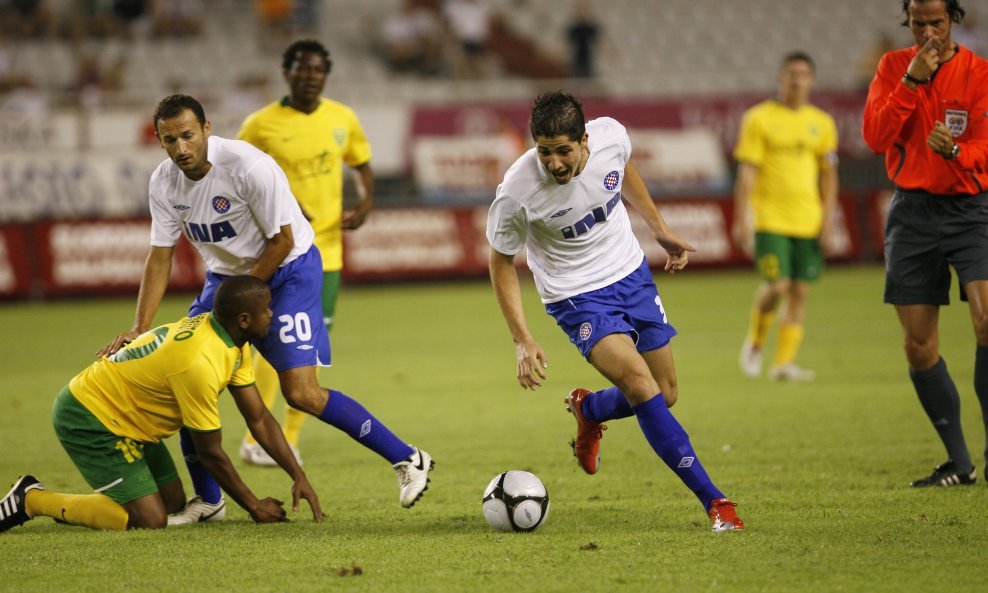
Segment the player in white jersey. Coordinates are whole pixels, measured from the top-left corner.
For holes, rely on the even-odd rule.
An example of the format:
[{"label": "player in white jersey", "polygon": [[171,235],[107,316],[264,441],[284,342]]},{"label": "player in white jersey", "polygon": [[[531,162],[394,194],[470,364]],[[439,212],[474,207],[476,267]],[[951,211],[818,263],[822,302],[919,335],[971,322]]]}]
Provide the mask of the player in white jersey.
[{"label": "player in white jersey", "polygon": [[[266,281],[271,289],[274,318],[266,338],[251,343],[278,372],[282,393],[289,404],[343,431],[390,462],[400,482],[399,502],[405,508],[412,506],[426,491],[433,463],[429,454],[400,440],[358,402],[340,391],[326,389],[318,384],[317,367],[330,365],[330,345],[321,310],[322,270],[321,256],[313,244],[313,231],[289,189],[287,178],[272,158],[246,142],[213,137],[201,103],[187,95],[172,95],[159,102],[153,120],[159,141],[170,157],[155,170],[149,187],[152,219],[151,248],[145,265],[133,326],[97,353],[108,356],[149,328],[168,286],[175,244],[183,234],[197,249],[207,265],[205,286],[190,308],[190,316],[211,310],[215,289],[227,275],[248,274]],[[197,495],[180,515],[169,518],[170,524],[198,521],[212,514],[224,502],[218,485],[196,458],[192,442],[183,429],[182,446]]]},{"label": "player in white jersey", "polygon": [[653,450],[696,495],[709,515],[713,532],[743,530],[732,503],[710,480],[690,444],[689,437],[667,408],[679,398],[670,340],[677,332],[668,322],[650,270],[633,232],[622,198],[628,201],[649,225],[656,240],[669,254],[665,269],[671,273],[685,269],[692,246],[666,226],[631,158],[631,144],[624,126],[609,117],[586,122],[579,99],[557,90],[537,97],[529,121],[536,146],[517,160],[507,172],[488,213],[487,236],[492,246],[489,265],[493,288],[516,347],[517,379],[523,388],[536,389],[546,379],[547,357],[528,329],[513,257],[526,247],[528,262],[544,305],[581,353],[613,386],[597,392],[575,388],[565,400],[578,425],[573,450],[583,470],[592,475],[598,470],[600,440],[604,422],[634,415]]}]

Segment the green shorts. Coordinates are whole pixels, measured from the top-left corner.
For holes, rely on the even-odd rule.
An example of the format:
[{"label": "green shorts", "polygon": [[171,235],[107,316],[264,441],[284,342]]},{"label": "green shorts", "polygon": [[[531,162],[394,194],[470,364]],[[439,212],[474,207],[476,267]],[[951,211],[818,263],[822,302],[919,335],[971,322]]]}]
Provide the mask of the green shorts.
[{"label": "green shorts", "polygon": [[53,423],[55,432],[63,447],[86,481],[98,493],[103,493],[119,504],[128,503],[158,491],[158,486],[178,480],[176,468],[164,443],[144,443],[113,434],[84,406],[64,387],[55,398],[53,413]]},{"label": "green shorts", "polygon": [[325,325],[326,325],[327,331],[331,330],[341,281],[341,271],[323,271],[323,286],[321,295],[321,299]]},{"label": "green shorts", "polygon": [[821,249],[816,238],[798,238],[766,232],[755,232],[755,245],[756,265],[763,279],[770,282],[786,278],[801,281],[812,281],[818,279],[821,273],[824,261]]}]

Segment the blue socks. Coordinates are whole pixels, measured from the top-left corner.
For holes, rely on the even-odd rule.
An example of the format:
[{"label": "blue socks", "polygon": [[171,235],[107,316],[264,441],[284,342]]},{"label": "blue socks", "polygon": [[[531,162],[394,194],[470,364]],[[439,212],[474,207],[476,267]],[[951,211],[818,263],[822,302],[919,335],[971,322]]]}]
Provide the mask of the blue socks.
[{"label": "blue socks", "polygon": [[614,386],[593,393],[583,398],[582,412],[585,418],[592,421],[601,422],[629,417],[635,414],[622,392]]},{"label": "blue socks", "polygon": [[188,429],[183,427],[180,431],[180,445],[190,476],[194,491],[207,503],[216,504],[222,499],[222,493],[218,484],[207,471],[205,467],[198,459],[196,451]]},{"label": "blue socks", "polygon": [[399,439],[385,426],[374,417],[359,403],[341,392],[330,389],[327,405],[318,417],[323,421],[343,431],[361,444],[377,453],[393,464],[403,460],[414,452],[413,448]]},{"label": "blue socks", "polygon": [[[399,439],[360,404],[339,391],[329,390],[329,399],[326,406],[317,418],[341,430],[366,447],[377,453],[393,464],[403,460],[414,452],[413,448]],[[181,428],[180,433],[181,448],[187,465],[194,490],[206,503],[217,504],[222,496],[221,490],[217,483],[198,460],[194,446],[187,429]]]},{"label": "blue socks", "polygon": [[706,510],[708,511],[712,500],[726,497],[713,484],[696,456],[686,432],[667,408],[663,395],[660,393],[647,402],[634,406],[632,410],[637,418],[646,439],[658,455],[666,464],[700,500]]}]

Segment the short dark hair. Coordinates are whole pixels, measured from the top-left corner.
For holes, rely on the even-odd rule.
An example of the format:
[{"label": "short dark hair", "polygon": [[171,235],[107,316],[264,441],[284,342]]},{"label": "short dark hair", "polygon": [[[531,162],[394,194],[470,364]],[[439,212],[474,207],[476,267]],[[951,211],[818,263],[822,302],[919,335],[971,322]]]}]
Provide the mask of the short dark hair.
[{"label": "short dark hair", "polygon": [[[935,1],[943,1],[946,6],[946,10],[951,21],[958,24],[962,22],[966,14],[966,10],[960,6],[959,0],[914,0],[917,4]],[[913,0],[902,0],[902,11],[905,16],[902,26],[909,27],[909,16],[908,9],[909,5]]]},{"label": "short dark hair", "polygon": [[200,102],[191,96],[179,94],[173,94],[162,99],[157,105],[153,115],[153,124],[156,131],[159,120],[170,119],[179,115],[186,110],[191,110],[195,115],[200,125],[203,126],[206,121],[204,110]]},{"label": "short dark hair", "polygon": [[529,125],[533,138],[544,137],[566,136],[570,141],[581,140],[585,133],[585,118],[581,101],[570,94],[557,90],[538,95],[532,108]]},{"label": "short dark hair", "polygon": [[323,58],[325,63],[327,75],[331,71],[332,63],[329,51],[318,41],[314,39],[301,39],[292,43],[285,51],[282,58],[282,66],[283,70],[290,70],[293,63],[298,57],[298,54],[305,52],[319,53]]},{"label": "short dark hair", "polygon": [[815,63],[810,55],[804,51],[799,50],[788,53],[784,56],[782,62],[783,67],[792,62],[797,61],[801,61],[806,63],[811,67],[811,71],[815,72]]},{"label": "short dark hair", "polygon": [[217,321],[224,325],[234,323],[238,314],[246,312],[254,312],[269,295],[267,283],[254,276],[246,275],[229,276],[222,281],[216,290],[213,303],[213,312]]}]

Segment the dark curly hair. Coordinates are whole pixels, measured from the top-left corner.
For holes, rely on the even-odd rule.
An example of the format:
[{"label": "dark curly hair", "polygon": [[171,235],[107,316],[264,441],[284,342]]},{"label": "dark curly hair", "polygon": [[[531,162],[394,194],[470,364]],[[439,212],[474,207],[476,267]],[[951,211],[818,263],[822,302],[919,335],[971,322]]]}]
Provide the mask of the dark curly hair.
[{"label": "dark curly hair", "polygon": [[294,42],[285,50],[282,60],[282,66],[283,70],[290,70],[293,63],[297,58],[300,53],[307,52],[318,53],[324,58],[326,73],[331,72],[332,62],[329,51],[318,41],[314,39],[302,39]]}]

